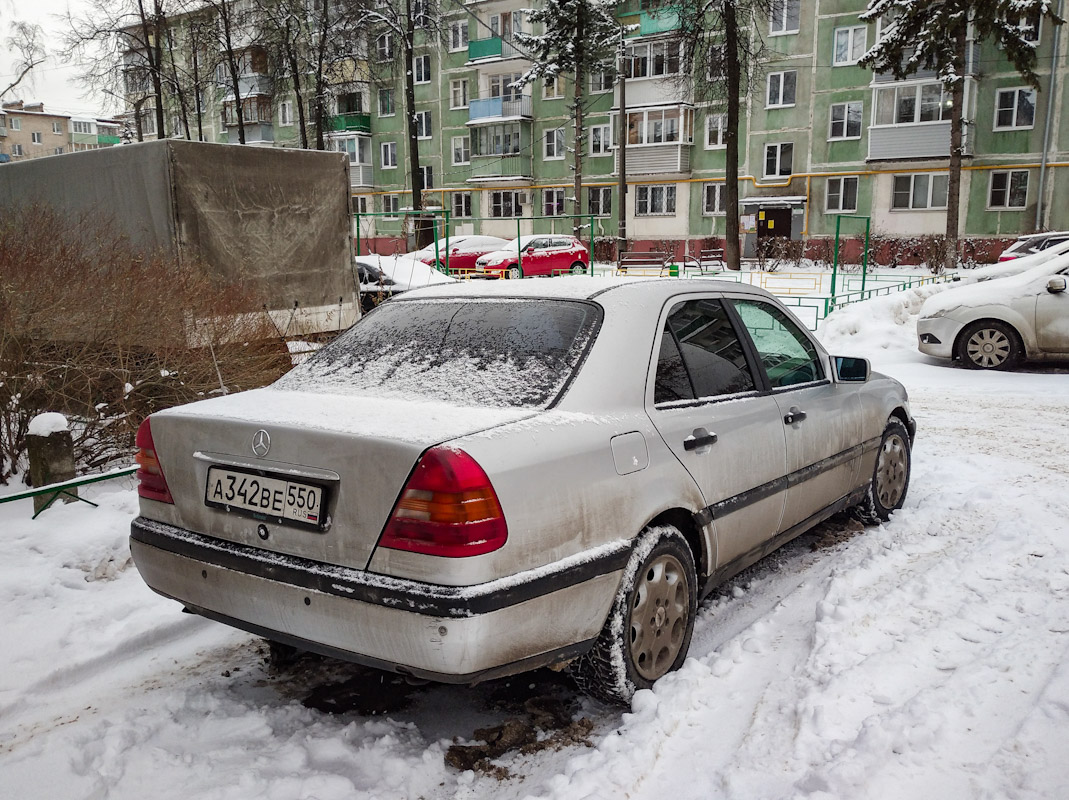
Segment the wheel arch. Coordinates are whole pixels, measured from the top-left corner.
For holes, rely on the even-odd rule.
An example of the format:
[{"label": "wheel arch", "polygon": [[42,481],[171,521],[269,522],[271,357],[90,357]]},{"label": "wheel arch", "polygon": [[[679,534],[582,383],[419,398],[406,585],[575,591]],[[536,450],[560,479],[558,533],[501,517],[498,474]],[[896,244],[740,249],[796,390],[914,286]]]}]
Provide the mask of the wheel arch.
[{"label": "wheel arch", "polygon": [[675,507],[664,510],[651,519],[643,529],[663,525],[670,525],[677,528],[683,535],[693,555],[700,586],[710,573],[712,568],[713,558],[705,544],[705,540],[692,512],[680,507]]},{"label": "wheel arch", "polygon": [[897,406],[892,411],[888,418],[896,418],[904,425],[910,436],[910,444],[912,445],[916,432],[916,425],[911,419],[903,406]]}]

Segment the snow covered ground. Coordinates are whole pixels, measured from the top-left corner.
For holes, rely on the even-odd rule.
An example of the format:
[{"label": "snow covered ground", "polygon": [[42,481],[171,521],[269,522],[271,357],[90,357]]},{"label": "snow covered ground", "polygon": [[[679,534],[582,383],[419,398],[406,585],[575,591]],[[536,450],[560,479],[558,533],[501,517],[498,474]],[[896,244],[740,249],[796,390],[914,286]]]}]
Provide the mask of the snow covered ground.
[{"label": "snow covered ground", "polygon": [[[137,505],[132,487],[106,483],[93,493],[100,509],[79,503],[53,508],[32,523],[29,500],[0,506],[0,597],[4,668],[0,672],[0,798],[267,798],[271,800],[366,798],[739,798],[866,798],[1065,798],[1069,784],[1069,365],[1036,367],[1012,374],[979,374],[925,359],[914,348],[915,314],[924,296],[943,287],[926,287],[846,308],[828,319],[820,332],[832,352],[864,355],[908,386],[919,427],[907,506],[882,528],[861,529],[846,519],[832,520],[737,578],[702,606],[689,659],[682,670],[636,696],[631,713],[622,713],[585,700],[550,672],[470,687],[411,687],[368,670],[310,658],[278,671],[269,670],[260,640],[188,614],[147,590],[129,561],[126,534]],[[524,745],[483,763],[468,749],[486,736],[505,750],[511,738]]]}]

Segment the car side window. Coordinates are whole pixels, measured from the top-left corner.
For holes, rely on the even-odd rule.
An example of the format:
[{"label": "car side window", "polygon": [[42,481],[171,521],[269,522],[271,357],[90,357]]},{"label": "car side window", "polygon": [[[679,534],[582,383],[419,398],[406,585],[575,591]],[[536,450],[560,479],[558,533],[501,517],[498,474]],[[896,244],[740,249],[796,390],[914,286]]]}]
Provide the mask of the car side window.
[{"label": "car side window", "polygon": [[748,366],[743,347],[720,300],[702,299],[678,303],[672,308],[662,335],[655,388],[655,402],[666,402],[672,400],[714,397],[756,390],[753,376]]},{"label": "car side window", "polygon": [[817,351],[809,339],[801,330],[783,311],[768,303],[745,300],[732,300],[734,305],[750,335],[758,352],[773,389],[824,379],[824,373]]}]

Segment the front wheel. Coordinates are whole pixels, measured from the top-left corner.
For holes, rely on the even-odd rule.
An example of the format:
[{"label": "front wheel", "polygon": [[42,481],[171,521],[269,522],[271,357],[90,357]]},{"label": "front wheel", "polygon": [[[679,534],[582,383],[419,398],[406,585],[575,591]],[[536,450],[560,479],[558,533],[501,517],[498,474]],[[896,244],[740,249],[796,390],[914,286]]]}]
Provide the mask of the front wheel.
[{"label": "front wheel", "polygon": [[858,518],[866,524],[878,524],[889,519],[893,511],[902,507],[907,493],[911,470],[911,444],[906,426],[897,417],[891,417],[882,436],[872,477],[865,497],[856,509]]},{"label": "front wheel", "polygon": [[1022,356],[1022,348],[1016,331],[1011,326],[999,321],[991,320],[973,323],[963,332],[958,345],[958,356],[965,366],[974,369],[986,369],[1003,370],[1011,368],[1019,362]]},{"label": "front wheel", "polygon": [[583,691],[608,703],[628,705],[636,690],[649,688],[662,676],[679,668],[686,658],[692,636],[697,606],[697,578],[693,553],[681,532],[673,526],[647,528],[636,541],[607,620],[593,648],[571,665],[571,674]]},{"label": "front wheel", "polygon": [[585,265],[581,262],[574,262],[569,271],[574,275],[582,274],[586,274],[587,270]]},{"label": "front wheel", "polygon": [[511,265],[502,271],[502,278],[517,280],[522,278],[522,271],[518,265]]}]

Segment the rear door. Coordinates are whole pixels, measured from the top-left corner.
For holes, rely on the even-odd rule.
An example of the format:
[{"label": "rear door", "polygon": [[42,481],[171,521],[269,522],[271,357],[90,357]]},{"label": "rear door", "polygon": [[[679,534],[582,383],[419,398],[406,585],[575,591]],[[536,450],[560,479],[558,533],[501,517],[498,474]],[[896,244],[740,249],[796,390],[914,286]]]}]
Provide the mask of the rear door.
[{"label": "rear door", "polygon": [[771,302],[749,298],[731,300],[754,345],[778,407],[779,420],[786,437],[787,466],[786,473],[788,486],[781,531],[799,524],[846,495],[857,486],[861,457],[862,410],[858,385],[835,383],[826,372],[825,360],[808,334],[787,312]]},{"label": "rear door", "polygon": [[665,442],[699,485],[716,528],[718,568],[732,561],[754,560],[778,530],[784,502],[786,458],[784,433],[776,400],[765,388],[742,342],[743,337],[720,299],[714,296],[690,296],[674,301],[661,312],[659,351],[654,354],[647,391],[647,412]]}]

